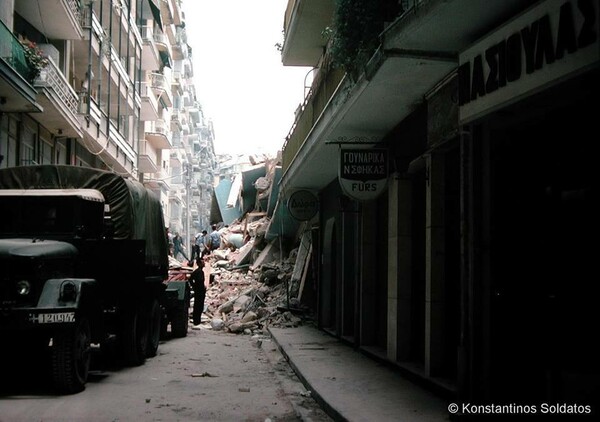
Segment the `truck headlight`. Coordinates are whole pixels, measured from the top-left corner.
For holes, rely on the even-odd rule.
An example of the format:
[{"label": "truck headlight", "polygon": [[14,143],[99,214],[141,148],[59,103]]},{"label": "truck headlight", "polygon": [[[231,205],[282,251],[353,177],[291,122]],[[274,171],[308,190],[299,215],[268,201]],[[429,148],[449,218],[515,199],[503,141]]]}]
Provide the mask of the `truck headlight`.
[{"label": "truck headlight", "polygon": [[16,283],[16,290],[18,295],[21,296],[25,296],[29,294],[31,290],[31,285],[29,281],[25,280],[21,280]]}]

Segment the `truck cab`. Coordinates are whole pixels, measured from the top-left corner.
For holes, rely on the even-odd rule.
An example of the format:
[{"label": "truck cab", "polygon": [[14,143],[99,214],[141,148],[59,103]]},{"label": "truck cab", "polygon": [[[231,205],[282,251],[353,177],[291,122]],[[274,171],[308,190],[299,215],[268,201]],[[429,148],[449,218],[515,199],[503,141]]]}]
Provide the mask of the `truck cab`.
[{"label": "truck cab", "polygon": [[79,167],[46,165],[0,169],[0,333],[9,345],[27,345],[29,354],[50,352],[52,381],[61,393],[75,393],[84,389],[89,370],[91,343],[97,343],[103,348],[117,351],[115,356],[127,365],[141,365],[147,357],[156,355],[159,342],[168,269],[167,246],[161,205],[157,197],[139,183],[106,171]]}]

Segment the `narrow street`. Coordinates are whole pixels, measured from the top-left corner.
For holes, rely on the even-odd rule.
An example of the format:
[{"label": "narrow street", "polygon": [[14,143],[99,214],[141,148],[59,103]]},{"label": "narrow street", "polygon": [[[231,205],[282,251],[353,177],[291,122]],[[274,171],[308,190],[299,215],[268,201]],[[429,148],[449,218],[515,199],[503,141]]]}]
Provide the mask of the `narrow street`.
[{"label": "narrow street", "polygon": [[42,379],[43,369],[35,368],[4,378],[0,390],[0,422],[67,421],[71,422],[86,421],[94,422],[139,421],[326,421],[330,420],[314,402],[269,337],[241,335],[202,329],[190,330],[187,337],[167,340],[161,343],[158,356],[149,359],[140,367],[127,368],[109,367],[97,359],[84,392],[74,395],[56,396]]}]

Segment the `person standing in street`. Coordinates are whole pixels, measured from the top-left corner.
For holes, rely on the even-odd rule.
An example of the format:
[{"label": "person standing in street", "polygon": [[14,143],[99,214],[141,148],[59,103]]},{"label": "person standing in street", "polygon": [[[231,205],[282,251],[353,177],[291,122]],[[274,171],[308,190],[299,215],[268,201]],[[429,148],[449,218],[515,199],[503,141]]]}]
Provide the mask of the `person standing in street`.
[{"label": "person standing in street", "polygon": [[202,258],[206,253],[206,243],[207,231],[203,230],[202,232],[197,234],[195,238],[193,247],[192,248],[192,252],[191,261],[193,261],[198,257]]},{"label": "person standing in street", "polygon": [[198,326],[201,322],[201,317],[204,310],[204,305],[207,288],[206,278],[204,272],[204,260],[199,257],[196,260],[196,267],[191,274],[189,278],[189,282],[194,292],[194,301],[192,319],[194,326]]},{"label": "person standing in street", "polygon": [[185,249],[183,240],[179,233],[177,232],[176,232],[174,237],[173,238],[173,256],[175,259],[179,259],[178,256],[180,254],[184,257],[186,261],[190,261],[186,254],[184,249]]},{"label": "person standing in street", "polygon": [[207,236],[209,236],[208,240],[207,245],[209,245],[209,252],[211,252],[214,250],[218,249],[220,246],[221,239],[221,235],[217,229],[217,225],[213,223],[212,228],[212,232]]}]

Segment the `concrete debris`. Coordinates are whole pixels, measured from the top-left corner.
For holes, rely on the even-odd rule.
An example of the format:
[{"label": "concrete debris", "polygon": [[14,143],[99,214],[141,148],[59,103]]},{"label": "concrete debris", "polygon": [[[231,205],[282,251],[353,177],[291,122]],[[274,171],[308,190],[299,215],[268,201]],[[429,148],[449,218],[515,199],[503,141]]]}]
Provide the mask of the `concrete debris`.
[{"label": "concrete debris", "polygon": [[254,183],[254,185],[257,191],[262,192],[266,190],[270,187],[271,181],[266,177],[259,177]]},{"label": "concrete debris", "polygon": [[219,331],[223,329],[224,327],[224,322],[222,319],[218,318],[213,318],[210,322],[211,328],[216,331]]},{"label": "concrete debris", "polygon": [[298,254],[298,248],[294,249],[283,258],[284,252],[280,250],[280,241],[264,242],[264,228],[268,226],[268,217],[263,217],[251,222],[243,221],[223,228],[223,238],[227,239],[232,233],[239,234],[238,240],[243,239],[241,246],[225,241],[220,248],[205,257],[207,271],[211,281],[207,290],[205,301],[205,315],[209,323],[202,326],[217,331],[224,330],[232,333],[254,335],[264,335],[269,327],[296,327],[312,316],[307,315],[308,308],[303,307],[298,297],[301,293],[300,288],[301,281],[305,280],[310,258],[306,251],[306,236],[300,248],[305,252]]},{"label": "concrete debris", "polygon": [[[210,280],[205,299],[205,316],[209,329],[256,335],[268,334],[268,327],[284,327],[301,325],[304,317],[309,318],[308,308],[301,305],[302,291],[312,283],[311,255],[312,251],[310,228],[299,236],[296,245],[290,245],[289,241],[278,237],[269,230],[272,220],[277,218],[274,212],[279,193],[278,182],[281,176],[281,154],[274,158],[254,156],[249,157],[253,166],[240,172],[229,184],[227,204],[224,199],[217,205],[221,213],[211,214],[211,220],[222,221],[218,226],[221,239],[221,246],[205,257],[205,271]],[[239,208],[239,217],[225,221],[223,213],[235,203]]]}]

